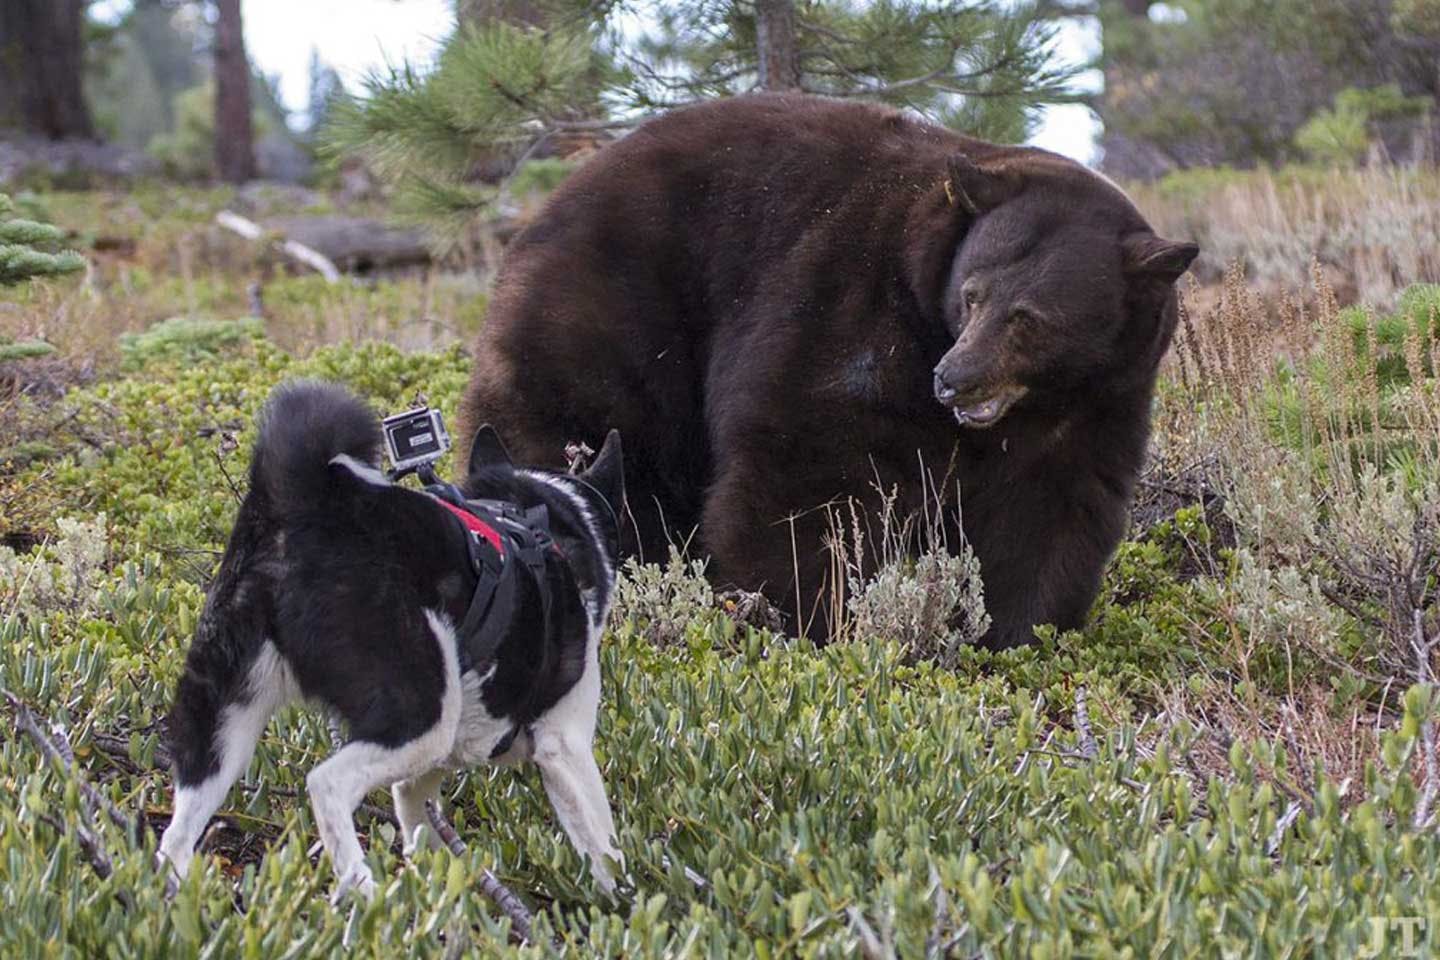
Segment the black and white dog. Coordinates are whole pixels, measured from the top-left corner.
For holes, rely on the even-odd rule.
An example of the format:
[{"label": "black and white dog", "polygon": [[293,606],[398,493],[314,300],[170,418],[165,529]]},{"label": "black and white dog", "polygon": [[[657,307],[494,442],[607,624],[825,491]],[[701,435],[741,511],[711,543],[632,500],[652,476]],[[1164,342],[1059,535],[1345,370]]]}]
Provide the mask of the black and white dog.
[{"label": "black and white dog", "polygon": [[183,878],[206,824],[247,765],[270,716],[281,706],[300,697],[334,712],[347,725],[350,741],[308,774],[307,785],[319,830],[338,880],[337,898],[352,888],[373,897],[374,883],[354,830],[353,811],[369,791],[391,785],[407,854],[413,850],[447,770],[479,761],[535,760],[560,823],[605,890],[613,889],[614,824],[592,747],[600,690],[598,647],[615,581],[623,476],[619,436],[612,431],[591,469],[577,476],[515,468],[493,431],[481,430],[461,489],[466,499],[503,501],[523,511],[545,508],[552,542],[519,586],[493,656],[462,668],[464,638],[456,636],[481,579],[472,563],[474,542],[455,511],[430,494],[393,484],[377,467],[381,442],[378,420],[356,397],[336,385],[304,382],[279,387],[263,411],[246,495],[187,657],[169,721],[176,785],[173,817],[161,840],[160,853]]}]

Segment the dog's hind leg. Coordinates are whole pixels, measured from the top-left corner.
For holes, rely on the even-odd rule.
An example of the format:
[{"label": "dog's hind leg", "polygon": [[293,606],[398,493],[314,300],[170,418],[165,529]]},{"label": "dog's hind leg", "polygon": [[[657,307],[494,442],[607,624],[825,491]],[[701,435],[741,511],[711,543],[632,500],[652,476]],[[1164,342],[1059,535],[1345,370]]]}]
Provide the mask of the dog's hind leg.
[{"label": "dog's hind leg", "polygon": [[[273,712],[294,696],[290,674],[272,644],[266,643],[250,666],[244,690],[246,698],[223,707],[208,728],[173,731],[173,735],[190,742],[182,752],[186,760],[176,760],[177,775],[172,818],[161,839],[159,854],[183,880],[188,870],[195,848],[209,821],[224,800],[231,786],[247,768],[259,739]],[[181,682],[181,697],[185,697],[187,684],[203,682],[188,674]],[[204,717],[189,716],[192,727],[207,723]]]},{"label": "dog's hind leg", "polygon": [[454,630],[441,617],[426,611],[427,621],[442,651],[445,669],[445,683],[439,719],[427,732],[395,748],[355,739],[309,773],[306,781],[322,842],[330,855],[338,883],[335,900],[354,888],[369,898],[374,896],[374,881],[355,832],[353,812],[369,791],[426,776],[451,753],[461,714],[460,676]]},{"label": "dog's hind leg", "polygon": [[623,857],[613,844],[615,828],[601,773],[596,762],[591,744],[562,730],[537,729],[534,733],[534,760],[540,768],[545,789],[560,822],[577,851],[590,858],[592,872],[604,890],[610,893],[614,888],[614,880],[606,857],[613,859],[623,870]]},{"label": "dog's hind leg", "polygon": [[393,783],[392,792],[396,815],[399,822],[406,856],[412,855],[418,847],[418,832],[423,827],[427,828],[425,835],[428,847],[437,848],[439,841],[429,823],[428,814],[425,807],[427,801],[438,801],[439,787],[449,771],[443,768],[436,768],[409,779]]}]

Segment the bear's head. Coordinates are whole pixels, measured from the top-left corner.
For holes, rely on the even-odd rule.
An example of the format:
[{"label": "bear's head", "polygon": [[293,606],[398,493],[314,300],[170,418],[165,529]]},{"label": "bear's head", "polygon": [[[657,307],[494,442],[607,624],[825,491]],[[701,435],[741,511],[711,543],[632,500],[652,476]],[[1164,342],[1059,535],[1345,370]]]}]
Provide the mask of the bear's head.
[{"label": "bear's head", "polygon": [[944,189],[959,214],[972,220],[953,260],[940,305],[947,330],[955,341],[934,369],[934,394],[963,427],[992,427],[1014,408],[1066,412],[1082,401],[1149,391],[1176,324],[1177,311],[1174,285],[1198,253],[1197,245],[1158,238],[1123,193],[1110,182],[1072,162],[1038,151],[1025,151],[984,167],[962,156],[952,160]]}]

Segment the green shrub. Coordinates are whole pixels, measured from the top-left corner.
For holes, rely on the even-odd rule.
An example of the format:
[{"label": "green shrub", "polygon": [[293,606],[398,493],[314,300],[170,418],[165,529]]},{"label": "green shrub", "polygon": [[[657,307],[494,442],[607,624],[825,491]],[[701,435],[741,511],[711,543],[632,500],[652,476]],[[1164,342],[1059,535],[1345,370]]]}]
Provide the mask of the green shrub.
[{"label": "green shrub", "polygon": [[177,316],[160,322],[142,333],[122,335],[120,339],[121,355],[128,368],[137,369],[152,363],[193,363],[203,360],[217,358],[264,334],[263,320],[251,317],[234,320],[222,320]]},{"label": "green shrub", "polygon": [[702,630],[718,616],[713,589],[704,575],[706,563],[701,560],[687,560],[680,548],[672,545],[665,565],[641,564],[634,558],[626,559],[613,602],[613,615],[617,622],[627,623],[654,645],[662,647],[682,645],[690,635],[693,626]]},{"label": "green shrub", "polygon": [[49,356],[55,354],[55,346],[40,340],[31,340],[11,341],[0,335],[0,362],[29,359]]},{"label": "green shrub", "polygon": [[968,545],[964,545],[955,554],[943,549],[929,549],[916,558],[893,558],[870,578],[852,577],[847,607],[851,631],[857,635],[897,642],[913,660],[933,659],[944,668],[958,664],[964,649],[986,633],[991,621],[984,604],[980,564]]},{"label": "green shrub", "polygon": [[1362,160],[1372,141],[1374,124],[1387,120],[1421,116],[1433,108],[1434,102],[1429,96],[1406,96],[1395,83],[1372,88],[1346,88],[1335,95],[1334,107],[1320,110],[1296,132],[1296,144],[1311,161],[1326,165],[1339,166],[1352,165]]}]

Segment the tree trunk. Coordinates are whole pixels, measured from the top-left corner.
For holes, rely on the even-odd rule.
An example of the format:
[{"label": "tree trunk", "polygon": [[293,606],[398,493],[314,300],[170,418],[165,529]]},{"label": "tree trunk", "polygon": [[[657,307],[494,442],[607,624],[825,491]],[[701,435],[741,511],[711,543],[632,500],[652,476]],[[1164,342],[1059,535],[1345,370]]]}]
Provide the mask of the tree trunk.
[{"label": "tree trunk", "polygon": [[1155,0],[1124,0],[1124,5],[1126,9],[1132,16],[1143,17],[1147,17],[1150,6],[1152,6]]},{"label": "tree trunk", "polygon": [[86,0],[3,0],[0,4],[0,128],[11,127],[53,139],[94,137],[94,130],[83,92],[83,30]]},{"label": "tree trunk", "polygon": [[250,72],[244,44],[241,0],[217,0],[218,16],[215,35],[214,66],[216,89],[215,118],[215,148],[216,170],[222,180],[232,183],[243,183],[255,177],[254,140],[250,91]]},{"label": "tree trunk", "polygon": [[791,90],[800,88],[800,72],[795,30],[795,14],[793,0],[756,0],[756,21],[759,85],[764,90]]}]

